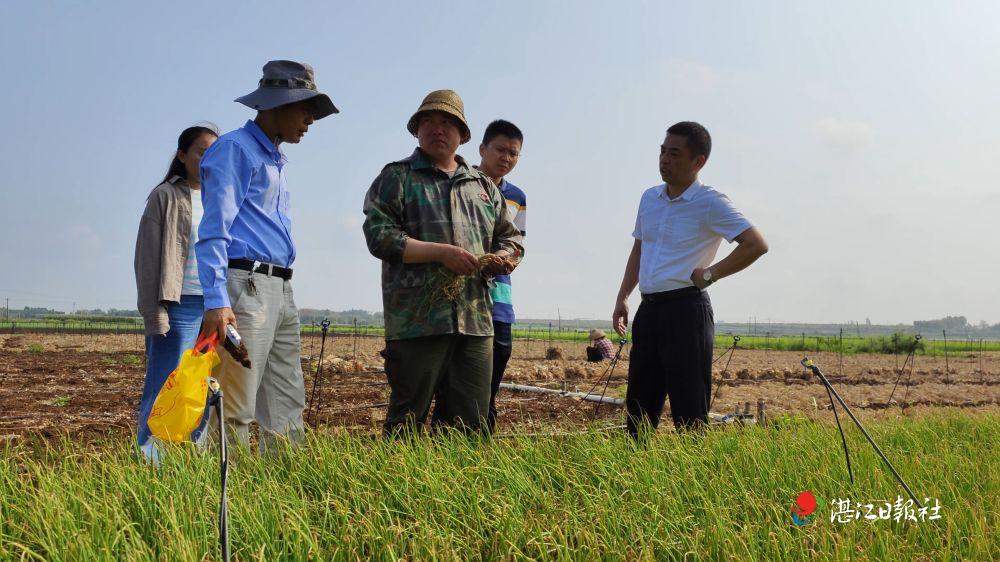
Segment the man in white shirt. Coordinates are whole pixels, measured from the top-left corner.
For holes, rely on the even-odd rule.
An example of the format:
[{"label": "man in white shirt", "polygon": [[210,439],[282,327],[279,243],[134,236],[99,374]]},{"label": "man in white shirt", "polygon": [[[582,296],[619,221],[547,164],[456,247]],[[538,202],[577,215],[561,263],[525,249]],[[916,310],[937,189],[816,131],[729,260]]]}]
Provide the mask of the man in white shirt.
[{"label": "man in white shirt", "polygon": [[[760,232],[747,220],[725,195],[698,181],[698,175],[711,153],[711,138],[705,127],[693,122],[681,122],[670,127],[660,149],[659,170],[664,183],[645,190],[641,199],[633,237],[634,241],[613,313],[613,327],[623,337],[628,327],[628,298],[638,283],[643,298],[632,325],[633,340],[626,397],[627,431],[636,437],[643,427],[656,430],[667,397],[675,427],[686,428],[708,423],[714,332],[713,312],[706,288],[718,280],[743,270],[769,250]],[[722,238],[739,245],[727,257],[713,264]]]}]

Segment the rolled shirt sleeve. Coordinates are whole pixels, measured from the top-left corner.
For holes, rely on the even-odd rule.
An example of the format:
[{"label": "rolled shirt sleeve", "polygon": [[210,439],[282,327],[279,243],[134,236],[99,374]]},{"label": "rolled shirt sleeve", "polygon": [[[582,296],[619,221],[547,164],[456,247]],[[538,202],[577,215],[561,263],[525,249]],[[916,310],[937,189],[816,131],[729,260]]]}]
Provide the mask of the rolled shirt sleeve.
[{"label": "rolled shirt sleeve", "polygon": [[390,263],[401,263],[408,237],[403,230],[404,221],[403,178],[386,168],[374,181],[366,195],[363,208],[366,218],[363,225],[363,230],[370,253],[375,257]]},{"label": "rolled shirt sleeve", "polygon": [[228,272],[228,248],[232,240],[230,229],[249,188],[253,172],[244,149],[234,142],[220,140],[212,145],[201,160],[200,171],[202,185],[201,194],[204,212],[198,231],[199,239],[196,246],[199,276],[203,292],[206,310],[231,307],[226,284]]}]

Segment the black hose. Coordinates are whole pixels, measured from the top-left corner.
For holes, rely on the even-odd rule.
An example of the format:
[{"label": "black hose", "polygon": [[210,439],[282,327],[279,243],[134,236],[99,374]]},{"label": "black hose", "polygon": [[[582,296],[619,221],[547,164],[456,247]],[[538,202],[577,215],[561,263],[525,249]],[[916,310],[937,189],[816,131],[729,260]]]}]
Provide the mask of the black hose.
[{"label": "black hose", "polygon": [[[605,390],[620,357],[625,344],[627,343],[627,339],[623,336],[619,342],[619,348],[615,355],[608,366],[592,387],[587,391],[586,395],[591,395],[607,376],[607,383],[605,383]],[[566,412],[563,416],[566,417],[574,413],[583,401],[581,400]]]},{"label": "black hose", "polygon": [[832,386],[830,382],[818,367],[810,360],[806,357],[800,362],[803,366],[811,370],[821,381],[826,387],[828,391],[838,401],[855,424],[863,434],[876,452],[888,467],[896,479],[906,491],[910,497],[918,507],[922,508],[923,506],[892,464],[843,399]]},{"label": "black hose", "polygon": [[[717,358],[713,361],[713,365],[728,353],[729,355],[726,366],[723,370],[723,374],[727,372],[736,349],[740,340],[740,336],[733,336],[733,344]],[[716,391],[713,395],[709,403],[709,413],[715,400],[719,395],[722,385],[720,376],[720,382],[717,386]]]},{"label": "black hose", "polygon": [[315,400],[318,383],[322,373],[322,364],[325,352],[325,342],[330,324],[330,320],[326,319],[321,323],[322,329],[320,357],[317,364],[317,368],[314,377],[312,389],[310,393],[309,405],[306,416],[306,423],[314,423],[312,414],[315,406]]},{"label": "black hose", "polygon": [[230,561],[229,529],[227,487],[228,473],[228,448],[224,416],[223,393],[216,379],[209,379],[209,386],[212,393],[211,402],[215,409],[218,422],[220,445],[220,502],[218,514],[219,536],[222,559],[226,562]]},{"label": "black hose", "polygon": [[839,416],[837,412],[833,396],[831,392],[830,388],[826,388],[835,418],[842,440],[842,444],[845,455],[849,476],[852,484],[852,486],[855,482],[845,435],[841,424],[839,420]]},{"label": "black hose", "polygon": [[595,418],[604,398],[615,368],[616,367],[620,356],[626,342],[625,338],[622,338],[620,342],[619,348],[614,357],[609,367],[609,371],[600,397],[601,401],[596,403],[594,412]]}]

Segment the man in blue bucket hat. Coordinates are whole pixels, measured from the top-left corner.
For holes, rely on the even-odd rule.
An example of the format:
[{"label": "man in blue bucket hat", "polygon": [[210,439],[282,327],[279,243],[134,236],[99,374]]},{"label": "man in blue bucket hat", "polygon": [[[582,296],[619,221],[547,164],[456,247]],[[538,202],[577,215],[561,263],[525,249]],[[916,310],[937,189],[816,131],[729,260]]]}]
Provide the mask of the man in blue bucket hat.
[{"label": "man in blue bucket hat", "polygon": [[[249,446],[249,424],[256,418],[261,430],[260,446],[263,453],[281,443],[296,445],[303,439],[304,382],[300,361],[300,326],[290,282],[296,252],[292,237],[285,172],[287,159],[279,147],[283,143],[298,144],[314,122],[338,111],[328,96],[317,90],[312,66],[294,61],[278,60],[266,63],[257,90],[234,100],[258,111],[256,117],[241,128],[221,136],[205,154],[200,165],[204,214],[196,247],[199,275],[206,303],[202,333],[217,332],[220,343],[226,336],[227,325],[237,328],[248,353],[251,367],[245,367],[227,353],[220,353],[223,362],[215,373],[224,391],[227,433],[243,446]],[[218,427],[214,419],[209,427]]]}]

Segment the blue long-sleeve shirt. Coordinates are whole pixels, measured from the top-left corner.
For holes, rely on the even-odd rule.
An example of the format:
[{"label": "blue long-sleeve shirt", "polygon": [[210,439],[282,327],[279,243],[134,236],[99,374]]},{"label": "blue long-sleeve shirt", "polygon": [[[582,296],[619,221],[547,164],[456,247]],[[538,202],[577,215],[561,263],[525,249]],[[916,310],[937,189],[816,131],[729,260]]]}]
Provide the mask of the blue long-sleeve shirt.
[{"label": "blue long-sleeve shirt", "polygon": [[199,239],[195,248],[206,310],[230,306],[226,283],[229,259],[243,259],[290,267],[295,257],[295,248],[291,235],[291,220],[289,216],[289,196],[283,171],[287,158],[253,121],[248,121],[243,127],[221,136],[205,153],[200,163],[201,191],[204,213],[198,232]]}]

